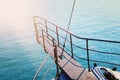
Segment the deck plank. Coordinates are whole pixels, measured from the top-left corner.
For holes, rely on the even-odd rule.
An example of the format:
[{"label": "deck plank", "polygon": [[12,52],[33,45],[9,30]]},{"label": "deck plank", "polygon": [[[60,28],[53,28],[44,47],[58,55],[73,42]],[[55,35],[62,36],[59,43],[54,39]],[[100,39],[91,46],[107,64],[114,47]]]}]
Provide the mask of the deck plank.
[{"label": "deck plank", "polygon": [[[78,80],[98,80],[94,77],[96,76],[93,76],[91,72],[87,72],[89,71],[87,70],[86,69],[81,66],[83,65],[81,65],[76,61],[72,58],[70,57],[72,56],[68,55],[64,50],[63,53],[64,58],[62,59],[60,59],[59,57],[58,62],[59,67],[61,67],[71,79]],[[45,47],[46,53],[47,51],[49,55],[50,54],[50,56],[54,59],[54,52],[53,51],[50,53],[50,49],[51,50],[54,48],[53,45],[52,41],[45,37],[44,40],[45,38]],[[58,56],[61,54],[62,50],[58,45],[57,47],[57,52]],[[44,46],[43,43],[43,38],[41,37],[39,37],[39,40],[42,46]]]}]

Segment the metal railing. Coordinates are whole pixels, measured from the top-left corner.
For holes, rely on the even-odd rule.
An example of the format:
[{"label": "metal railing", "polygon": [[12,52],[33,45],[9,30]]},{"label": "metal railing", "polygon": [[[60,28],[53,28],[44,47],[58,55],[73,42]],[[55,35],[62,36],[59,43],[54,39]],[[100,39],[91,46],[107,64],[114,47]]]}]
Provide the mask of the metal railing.
[{"label": "metal railing", "polygon": [[[85,65],[87,65],[89,71],[91,67],[91,63],[94,62],[99,63],[103,63],[109,65],[107,64],[111,65],[116,66],[120,69],[120,53],[117,52],[120,51],[120,41],[116,41],[106,40],[97,39],[87,38],[79,37],[75,35],[70,32],[68,32],[64,29],[58,26],[43,18],[39,17],[36,18],[38,18],[43,21],[39,22],[39,21],[37,22],[35,23],[37,24],[35,24],[37,28],[35,28],[35,30],[38,29],[37,33],[38,31],[37,36],[39,33],[40,35],[42,30],[42,34],[42,35],[46,35],[50,40],[54,39],[54,40],[57,45],[58,46],[62,48],[63,48],[63,44],[62,40],[63,42],[65,38],[66,37],[62,34],[67,33],[68,33],[68,36],[66,41],[67,43],[64,50],[65,51],[73,58],[77,60],[78,59],[83,60],[87,62]],[[100,44],[98,45],[97,46],[104,49],[105,44],[116,44],[117,46],[118,51],[116,52],[109,52],[110,50],[109,51],[105,51],[96,49],[93,49],[90,47],[95,45],[93,44]],[[104,56],[109,56],[107,57],[111,56],[117,58],[115,57],[119,58],[117,60],[119,61],[112,62],[112,59],[111,61],[103,60],[98,60],[97,58],[93,59],[94,52],[95,54],[99,54],[98,57],[99,59],[99,55]],[[81,40],[85,43],[83,44],[84,43],[80,43],[74,42],[73,43],[73,39],[75,41],[76,38],[78,42],[80,41],[78,40]],[[84,57],[80,57],[82,56],[78,54],[82,52],[83,54],[84,55],[86,56]],[[108,47],[110,47],[113,45],[107,47],[108,49],[106,50],[111,49],[113,49]],[[80,50],[82,51],[77,51],[76,48]],[[81,46],[78,44],[82,44],[82,46]]]}]

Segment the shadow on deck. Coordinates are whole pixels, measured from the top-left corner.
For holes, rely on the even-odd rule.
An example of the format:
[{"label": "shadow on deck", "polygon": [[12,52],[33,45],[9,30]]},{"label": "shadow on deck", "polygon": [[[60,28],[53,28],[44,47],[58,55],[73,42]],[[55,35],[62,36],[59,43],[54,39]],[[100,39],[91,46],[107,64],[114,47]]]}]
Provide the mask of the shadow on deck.
[{"label": "shadow on deck", "polygon": [[[64,51],[63,52],[63,56],[64,56],[61,60],[59,57],[62,51],[62,49],[58,46],[56,46],[57,50],[57,54],[58,62],[57,60],[58,65],[71,79],[76,80],[96,80],[96,79],[91,72],[90,72],[84,68],[76,61]],[[54,42],[53,42],[47,38],[45,35],[43,39],[43,37],[39,37],[38,40],[39,42],[44,48],[47,53],[50,54],[50,55],[55,61],[55,56],[54,51],[50,53],[49,53],[54,47]]]}]

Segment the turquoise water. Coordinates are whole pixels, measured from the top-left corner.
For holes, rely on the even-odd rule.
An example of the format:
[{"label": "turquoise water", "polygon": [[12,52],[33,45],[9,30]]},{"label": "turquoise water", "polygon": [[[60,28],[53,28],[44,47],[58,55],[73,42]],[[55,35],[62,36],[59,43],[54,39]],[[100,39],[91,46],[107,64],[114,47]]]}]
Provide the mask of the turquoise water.
[{"label": "turquoise water", "polygon": [[[10,28],[12,26],[8,25],[0,25],[3,29],[0,29],[0,80],[32,80],[33,77],[36,71],[42,62],[46,55],[43,53],[45,53],[42,47],[36,43],[35,36],[34,28],[31,19],[31,24],[27,25],[21,25],[25,27],[20,29],[15,30]],[[112,1],[106,0],[102,0],[98,1],[94,0],[77,0],[71,26],[70,31],[74,34],[83,37],[91,38],[104,39],[111,40],[120,41],[120,1],[118,0],[110,0]],[[38,8],[38,13],[41,8],[45,7],[44,14],[37,15],[46,18],[56,24],[66,29],[71,9],[72,4],[72,0],[65,0],[67,1],[62,0],[58,1],[58,0],[55,1],[51,0],[45,0],[43,2],[41,1],[37,2],[39,3],[44,3],[42,6],[37,4]],[[119,53],[120,49],[119,50],[120,45],[116,45],[112,46],[115,50],[108,50],[112,48],[107,49],[106,50],[107,46],[99,44],[95,44],[97,45],[104,46],[104,50],[116,52]],[[53,66],[51,70],[47,76],[46,80],[51,80],[55,75],[55,66]],[[44,74],[42,74],[47,68],[50,63],[52,62],[51,57],[50,59],[39,74],[38,79],[42,78]],[[111,59],[111,57],[106,57],[108,58],[103,57],[104,60],[111,60],[114,62],[120,63],[120,57],[118,57]],[[91,46],[91,48],[99,49],[99,47],[95,46]],[[93,56],[97,58],[99,57],[95,56]],[[77,41],[78,40],[74,41],[77,42]]]},{"label": "turquoise water", "polygon": [[[10,30],[3,34],[4,33],[1,33],[0,38],[0,80],[32,80],[35,73],[40,65],[44,59],[46,55],[45,55],[44,51],[41,46],[37,44],[35,39],[34,30],[31,30],[35,28],[33,28],[29,29],[24,29],[24,32],[23,30],[21,31],[17,31],[21,33],[14,33],[14,31]],[[50,63],[51,62],[52,62],[50,57],[48,62],[41,71],[39,75],[38,76],[39,79],[43,77],[44,74],[42,74],[47,68],[47,67]],[[55,74],[55,70],[54,72],[52,71],[56,69],[55,68],[53,65],[53,67],[49,73],[49,74],[53,73],[52,74],[53,75],[46,75],[51,77],[47,77],[46,80],[48,80],[54,78]]]}]

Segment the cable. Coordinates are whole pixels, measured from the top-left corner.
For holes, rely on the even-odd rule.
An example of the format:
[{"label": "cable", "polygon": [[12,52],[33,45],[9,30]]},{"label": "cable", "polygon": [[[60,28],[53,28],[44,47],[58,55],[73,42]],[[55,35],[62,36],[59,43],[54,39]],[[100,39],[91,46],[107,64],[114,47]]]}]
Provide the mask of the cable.
[{"label": "cable", "polygon": [[41,79],[44,80],[45,80],[46,75],[47,75],[54,63],[55,62],[52,62],[44,75],[45,76]]},{"label": "cable", "polygon": [[48,59],[49,57],[49,55],[47,55],[46,59],[45,59],[38,69],[34,76],[33,80],[36,80],[36,78],[38,75],[38,74]]},{"label": "cable", "polygon": [[[34,76],[33,80],[36,80],[36,78],[38,75],[38,74],[48,59],[50,55],[49,53],[45,59],[36,72]],[[54,49],[54,46],[53,48],[50,52],[51,54]]]},{"label": "cable", "polygon": [[64,42],[62,52],[60,56],[60,58],[62,58],[63,52],[64,51],[65,45],[67,38],[68,33],[70,26],[72,18],[75,5],[76,1],[77,0],[74,0],[71,13],[70,18],[68,24],[67,30]]}]

